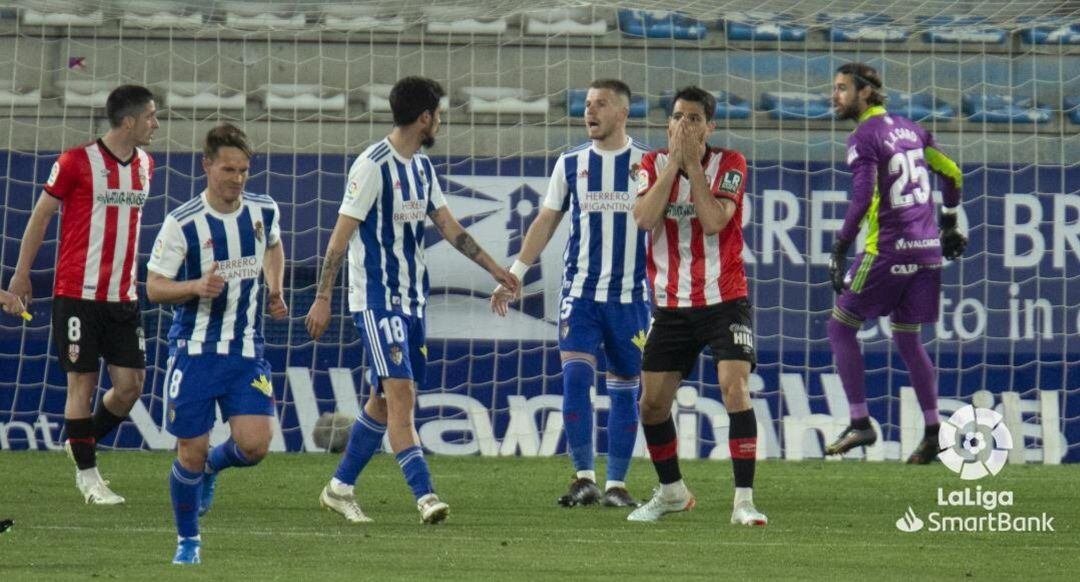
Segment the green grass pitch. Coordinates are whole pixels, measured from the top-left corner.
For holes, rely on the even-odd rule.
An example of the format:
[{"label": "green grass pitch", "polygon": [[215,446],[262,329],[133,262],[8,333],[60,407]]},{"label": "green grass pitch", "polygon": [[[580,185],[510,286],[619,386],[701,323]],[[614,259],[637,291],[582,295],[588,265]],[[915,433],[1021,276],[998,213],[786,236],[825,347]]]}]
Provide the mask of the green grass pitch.
[{"label": "green grass pitch", "polygon": [[[568,483],[571,472],[567,458],[539,459],[429,456],[436,487],[452,509],[447,523],[423,527],[397,465],[386,455],[378,455],[362,475],[357,489],[363,507],[376,523],[352,526],[318,506],[317,495],[336,467],[336,455],[274,454],[256,468],[229,470],[220,477],[214,509],[202,519],[203,565],[181,568],[170,564],[175,545],[167,476],[172,456],[165,453],[101,453],[101,471],[128,503],[118,507],[86,507],[74,486],[72,464],[62,453],[0,452],[0,518],[14,518],[15,527],[0,536],[0,580],[114,579],[119,580],[404,580],[681,579],[1077,579],[1080,559],[1080,466],[1006,466],[998,476],[966,484],[940,464],[916,468],[895,463],[835,462],[759,462],[755,501],[771,520],[767,529],[730,526],[731,471],[729,462],[683,462],[684,477],[698,499],[697,509],[651,524],[626,522],[627,510],[602,508],[560,508],[554,503]],[[924,521],[932,510],[955,516],[985,515],[980,507],[937,507],[938,486],[951,491],[965,488],[1013,492],[1014,506],[998,508],[1016,515],[1051,515],[1055,533],[945,532],[900,532],[894,524],[910,507]],[[650,463],[635,459],[628,484],[634,494],[647,498],[655,478]]]}]

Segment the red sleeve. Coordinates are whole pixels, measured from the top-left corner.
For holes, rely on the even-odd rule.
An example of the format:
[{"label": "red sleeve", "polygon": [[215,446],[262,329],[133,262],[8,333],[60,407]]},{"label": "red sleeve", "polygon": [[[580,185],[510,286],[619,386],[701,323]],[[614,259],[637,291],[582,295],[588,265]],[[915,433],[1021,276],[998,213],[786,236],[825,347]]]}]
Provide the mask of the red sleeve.
[{"label": "red sleeve", "polygon": [[651,151],[645,154],[641,160],[640,166],[636,173],[637,189],[637,196],[642,196],[648,191],[657,180],[657,176],[655,164],[657,152]]},{"label": "red sleeve", "polygon": [[44,190],[49,194],[64,201],[77,185],[85,162],[85,153],[80,160],[80,150],[69,150],[60,156],[53,165],[49,178],[44,186]]},{"label": "red sleeve", "polygon": [[745,189],[747,168],[745,158],[741,153],[731,150],[723,150],[723,157],[712,185],[712,191],[715,197],[728,199],[735,203],[737,207],[741,207]]}]

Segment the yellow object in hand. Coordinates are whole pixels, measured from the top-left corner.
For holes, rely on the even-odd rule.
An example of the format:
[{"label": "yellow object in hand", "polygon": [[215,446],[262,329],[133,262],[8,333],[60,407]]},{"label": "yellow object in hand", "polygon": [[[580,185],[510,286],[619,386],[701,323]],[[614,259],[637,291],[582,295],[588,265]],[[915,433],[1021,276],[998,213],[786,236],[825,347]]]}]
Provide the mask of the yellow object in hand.
[{"label": "yellow object in hand", "polygon": [[24,320],[28,322],[32,321],[33,317],[28,311],[22,311],[21,316]]}]

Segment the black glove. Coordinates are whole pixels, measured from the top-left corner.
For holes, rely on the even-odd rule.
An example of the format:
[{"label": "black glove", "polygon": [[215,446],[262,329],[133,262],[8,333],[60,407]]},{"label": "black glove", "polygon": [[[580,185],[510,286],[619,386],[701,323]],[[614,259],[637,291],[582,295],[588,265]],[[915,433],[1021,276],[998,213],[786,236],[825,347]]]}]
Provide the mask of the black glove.
[{"label": "black glove", "polygon": [[837,239],[835,243],[830,257],[829,268],[830,278],[835,292],[839,295],[844,289],[844,279],[846,274],[847,252],[850,246],[850,241],[845,241]]},{"label": "black glove", "polygon": [[941,232],[940,237],[943,256],[949,260],[956,260],[962,255],[968,241],[967,237],[958,230],[957,223],[957,214],[941,212],[939,215],[939,225]]}]

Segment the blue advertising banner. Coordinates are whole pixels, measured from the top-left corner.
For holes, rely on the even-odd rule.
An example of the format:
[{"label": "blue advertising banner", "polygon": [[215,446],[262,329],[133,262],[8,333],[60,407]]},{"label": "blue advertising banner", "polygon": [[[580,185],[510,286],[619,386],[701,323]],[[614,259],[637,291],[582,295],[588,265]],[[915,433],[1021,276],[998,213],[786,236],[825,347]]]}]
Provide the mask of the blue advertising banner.
[{"label": "blue advertising banner", "polygon": [[[966,165],[962,224],[971,240],[963,259],[945,266],[940,321],[922,332],[938,372],[943,416],[970,402],[1001,411],[1016,441],[1023,444],[1010,461],[1055,462],[1080,460],[1080,177],[1080,167]],[[568,228],[563,225],[525,281],[526,299],[505,319],[491,314],[487,299],[495,283],[429,228],[424,237],[433,290],[428,312],[430,362],[427,383],[420,391],[417,416],[422,443],[432,452],[445,454],[548,455],[562,452],[561,377],[555,340],[563,246]],[[826,163],[751,161],[744,218],[745,251],[760,362],[751,382],[762,438],[759,456],[797,459],[821,455],[821,446],[847,425],[846,399],[833,370],[825,327],[834,299],[825,270],[833,235],[842,221],[850,178],[845,168]],[[335,220],[350,160],[342,156],[272,154],[255,156],[248,190],[273,196],[282,208],[282,232],[290,269],[285,278],[292,320],[264,323],[280,423],[274,450],[317,450],[310,433],[320,412],[356,413],[363,361],[354,324],[343,315],[344,290],[334,299],[335,318],[326,337],[316,345],[307,336],[302,319],[312,299],[316,267]],[[0,449],[58,448],[65,394],[64,379],[48,336],[56,219],[34,266],[34,321],[25,326],[10,317],[0,322]],[[437,160],[451,210],[487,251],[507,264],[517,256],[524,233],[539,209],[553,159],[541,158],[478,159],[454,158]],[[873,320],[860,333],[866,353],[870,412],[883,431],[883,441],[866,453],[873,459],[903,459],[921,437],[922,417],[886,325]],[[725,458],[727,423],[710,358],[680,388],[677,407],[682,457]],[[124,448],[169,448],[174,441],[161,429],[168,312],[145,303],[149,363],[145,395],[126,424],[105,443]],[[5,286],[13,270],[26,221],[55,156],[0,152],[3,201],[2,266]],[[198,193],[204,186],[197,153],[159,153],[139,245],[145,259],[165,213]],[[594,402],[599,412],[597,448],[603,453],[606,398],[601,373]]]}]

